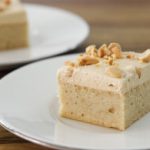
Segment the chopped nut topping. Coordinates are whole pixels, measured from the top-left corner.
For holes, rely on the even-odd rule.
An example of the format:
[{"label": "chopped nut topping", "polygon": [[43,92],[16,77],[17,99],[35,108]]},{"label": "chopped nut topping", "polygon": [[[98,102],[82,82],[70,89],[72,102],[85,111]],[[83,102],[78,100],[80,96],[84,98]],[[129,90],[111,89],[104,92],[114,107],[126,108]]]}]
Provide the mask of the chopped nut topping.
[{"label": "chopped nut topping", "polygon": [[117,58],[115,54],[112,54],[111,56],[113,59],[114,60],[118,59]]},{"label": "chopped nut topping", "polygon": [[98,56],[100,57],[104,57],[105,55],[110,56],[111,54],[111,52],[108,48],[106,44],[103,44],[98,50]]},{"label": "chopped nut topping", "polygon": [[149,63],[150,61],[150,53],[138,59],[142,62],[145,63]]},{"label": "chopped nut topping", "polygon": [[75,67],[75,63],[74,63],[70,61],[66,61],[65,64],[66,66]]},{"label": "chopped nut topping", "polygon": [[113,58],[112,57],[108,57],[108,60],[107,58],[106,63],[110,64],[108,65],[113,65]]},{"label": "chopped nut topping", "polygon": [[119,58],[118,59],[122,57],[122,53],[120,44],[116,43],[110,43],[108,47],[108,49],[117,57],[115,58]]},{"label": "chopped nut topping", "polygon": [[110,43],[108,47],[106,44],[104,44],[99,48],[97,50],[96,45],[90,45],[86,48],[85,53],[81,54],[77,60],[77,62],[75,63],[70,62],[66,62],[66,65],[74,67],[75,66],[79,66],[90,65],[99,63],[99,59],[102,58],[103,58],[106,63],[110,65],[114,65],[115,63],[114,61],[117,59],[122,58],[121,46],[117,43],[111,43],[111,45]]},{"label": "chopped nut topping", "polygon": [[91,45],[87,47],[86,50],[86,54],[89,55],[97,57],[97,52],[96,45]]},{"label": "chopped nut topping", "polygon": [[100,47],[97,52],[98,57],[102,58],[103,57],[105,56],[105,50],[104,49]]},{"label": "chopped nut topping", "polygon": [[114,59],[118,59],[122,57],[122,55],[121,46],[117,43],[110,43],[108,47],[106,46],[108,45],[104,44],[98,49],[98,55],[100,58],[104,57],[105,59],[105,56],[113,56]]},{"label": "chopped nut topping", "polygon": [[79,66],[90,65],[99,63],[99,62],[98,58],[92,56],[86,55],[82,56],[84,57],[79,57],[78,62]]},{"label": "chopped nut topping", "polygon": [[89,45],[86,49],[86,53],[87,53],[92,50],[96,48],[96,45]]},{"label": "chopped nut topping", "polygon": [[112,49],[116,47],[121,50],[121,47],[119,43],[110,43],[108,47],[108,49],[112,50]]},{"label": "chopped nut topping", "polygon": [[105,55],[103,58],[108,60],[109,56]]},{"label": "chopped nut topping", "polygon": [[109,66],[106,71],[107,74],[112,77],[117,78],[122,78],[123,73],[122,70],[121,71],[118,67],[114,66]]},{"label": "chopped nut topping", "polygon": [[111,49],[112,52],[116,57],[118,59],[122,57],[122,53],[121,50],[117,47],[115,47]]},{"label": "chopped nut topping", "polygon": [[136,67],[135,70],[139,78],[141,77],[141,68]]},{"label": "chopped nut topping", "polygon": [[136,57],[135,56],[134,54],[128,54],[127,57],[128,59],[132,59]]}]

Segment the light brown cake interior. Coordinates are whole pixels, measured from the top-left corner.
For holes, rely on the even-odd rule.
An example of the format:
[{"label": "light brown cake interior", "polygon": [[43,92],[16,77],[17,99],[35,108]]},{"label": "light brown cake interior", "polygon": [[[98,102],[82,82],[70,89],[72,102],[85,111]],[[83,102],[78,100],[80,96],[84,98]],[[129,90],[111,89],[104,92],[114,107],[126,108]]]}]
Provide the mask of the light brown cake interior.
[{"label": "light brown cake interior", "polygon": [[141,117],[146,113],[150,111],[150,106],[149,102],[150,94],[150,82],[147,83],[133,89],[127,93],[123,94],[125,95],[120,95],[116,93],[87,88],[88,87],[82,87],[75,85],[61,83],[59,89],[61,101],[60,100],[61,106],[60,111],[60,115],[68,118],[86,122],[98,125],[100,125],[108,127],[116,128],[120,130],[124,130]]}]

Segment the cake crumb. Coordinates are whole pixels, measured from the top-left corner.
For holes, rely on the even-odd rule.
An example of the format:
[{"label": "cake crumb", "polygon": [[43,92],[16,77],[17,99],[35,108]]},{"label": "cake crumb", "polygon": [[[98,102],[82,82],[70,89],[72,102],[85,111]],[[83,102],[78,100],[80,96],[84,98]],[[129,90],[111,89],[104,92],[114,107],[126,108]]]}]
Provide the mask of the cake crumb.
[{"label": "cake crumb", "polygon": [[114,113],[115,111],[116,110],[112,107],[111,109],[110,107],[108,111],[111,113]]}]

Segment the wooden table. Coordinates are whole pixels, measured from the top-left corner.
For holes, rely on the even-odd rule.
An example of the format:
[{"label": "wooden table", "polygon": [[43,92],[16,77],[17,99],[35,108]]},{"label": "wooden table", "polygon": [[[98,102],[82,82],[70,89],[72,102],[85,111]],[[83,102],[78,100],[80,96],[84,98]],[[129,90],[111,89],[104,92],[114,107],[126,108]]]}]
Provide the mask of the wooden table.
[{"label": "wooden table", "polygon": [[[92,44],[94,43],[99,45],[103,43],[108,43],[114,41],[116,41],[122,44],[124,50],[131,50],[140,51],[150,47],[150,1],[146,0],[124,0],[126,1],[120,0],[56,0],[24,0],[24,2],[37,3],[45,5],[58,7],[72,11],[80,15],[87,20],[91,27],[91,33],[88,39],[84,44],[73,52],[78,52],[82,50],[85,45]],[[39,150],[44,150],[48,149],[36,145],[24,140],[8,132],[0,126],[0,150]],[[14,69],[9,69],[0,72],[0,77],[2,77]]]}]

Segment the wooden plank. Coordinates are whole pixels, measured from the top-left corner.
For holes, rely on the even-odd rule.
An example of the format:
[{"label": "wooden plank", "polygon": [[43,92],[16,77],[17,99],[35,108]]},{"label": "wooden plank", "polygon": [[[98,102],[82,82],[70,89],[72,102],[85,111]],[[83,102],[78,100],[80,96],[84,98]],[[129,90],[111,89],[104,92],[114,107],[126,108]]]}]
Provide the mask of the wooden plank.
[{"label": "wooden plank", "polygon": [[18,143],[14,143],[12,144],[1,144],[0,146],[0,150],[55,150],[51,148],[46,148],[35,144],[29,143],[20,143],[22,144]]},{"label": "wooden plank", "polygon": [[27,143],[27,141],[22,139],[23,138],[20,138],[9,132],[2,127],[0,125],[0,144],[4,144],[17,143]]},{"label": "wooden plank", "polygon": [[[138,1],[132,0],[122,1],[116,0],[105,0],[107,1],[101,0],[98,1],[94,0],[87,0],[85,5],[85,0],[77,0],[75,1],[63,0],[63,2],[60,0],[55,1],[53,0],[40,0],[38,1],[42,4],[46,3],[45,4],[49,6],[54,6],[69,10],[74,12],[80,15],[87,20],[91,27],[91,33],[88,40],[86,44],[94,43],[98,44],[112,42],[112,41],[116,41],[121,43],[125,49],[130,50],[140,51],[146,49],[150,47],[150,41],[149,43],[150,35],[150,14],[149,16],[150,12],[149,5],[150,7],[150,1],[146,0],[140,1],[142,0],[136,0]],[[30,2],[33,0],[29,0],[26,2]]]},{"label": "wooden plank", "polygon": [[[150,35],[150,28],[132,28],[134,27],[128,28],[119,28],[113,27],[115,28],[100,27],[102,28],[97,27],[93,27],[91,31],[91,35],[88,41],[88,43],[95,43],[99,45],[99,44],[112,42],[115,41],[121,43],[122,47],[123,45],[124,50],[129,50],[142,51],[150,47],[150,41],[149,43]],[[140,40],[143,39],[145,40]]]}]

